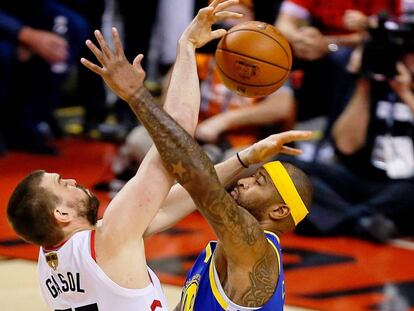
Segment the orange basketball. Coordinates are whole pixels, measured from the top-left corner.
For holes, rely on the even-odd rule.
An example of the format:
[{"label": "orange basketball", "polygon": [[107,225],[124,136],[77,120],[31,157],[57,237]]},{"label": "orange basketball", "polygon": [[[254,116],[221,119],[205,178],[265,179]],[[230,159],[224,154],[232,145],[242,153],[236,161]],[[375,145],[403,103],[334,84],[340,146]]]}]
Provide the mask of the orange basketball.
[{"label": "orange basketball", "polygon": [[238,25],[230,29],[224,37],[219,42],[215,55],[216,61],[219,71],[224,83],[228,88],[242,96],[251,97],[263,97],[277,90],[286,80],[290,71],[292,62],[292,57],[290,45],[283,35],[273,26],[264,22],[250,21]]}]

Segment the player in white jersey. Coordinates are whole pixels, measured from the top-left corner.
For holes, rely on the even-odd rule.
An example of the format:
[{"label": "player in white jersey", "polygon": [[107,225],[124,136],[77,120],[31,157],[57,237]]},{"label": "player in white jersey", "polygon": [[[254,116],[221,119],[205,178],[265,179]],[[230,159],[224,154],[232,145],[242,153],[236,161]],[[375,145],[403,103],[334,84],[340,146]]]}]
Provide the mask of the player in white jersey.
[{"label": "player in white jersey", "polygon": [[[143,236],[148,226],[167,196],[173,183],[174,179],[164,167],[157,150],[153,147],[146,156],[137,173],[123,188],[107,207],[100,225],[96,225],[99,202],[93,194],[72,179],[62,179],[59,174],[40,171],[33,172],[21,181],[12,194],[7,208],[8,220],[19,236],[29,242],[40,245],[39,266],[40,286],[46,302],[51,310],[106,311],[168,310],[158,279],[146,265]],[[176,62],[163,108],[193,136],[197,122],[200,99],[195,59],[195,49],[225,34],[225,30],[211,31],[211,25],[226,18],[238,18],[240,14],[225,11],[226,7],[235,4],[237,0],[215,0],[209,7],[202,9],[185,31],[179,41]],[[111,51],[99,30],[94,33],[101,49],[88,40],[87,44],[99,61],[107,63],[109,67],[101,68],[82,58],[82,63],[93,71],[118,77],[117,83],[108,82],[113,91],[126,101],[137,95],[142,105],[129,105],[136,115],[140,109],[146,109],[145,103],[149,100],[146,93],[136,93],[142,88],[145,74],[140,64],[143,55],[137,56],[132,66],[124,55],[118,32],[113,29],[115,51]]]},{"label": "player in white jersey", "polygon": [[[95,231],[86,230],[75,234],[66,242],[55,249],[42,248],[39,253],[38,266],[38,273],[42,295],[51,310],[73,310],[67,306],[76,306],[75,310],[87,311],[110,310],[166,310],[167,304],[163,294],[159,280],[154,273],[148,267],[148,274],[151,282],[147,287],[136,289],[129,289],[122,287],[113,281],[97,264],[94,248]],[[131,258],[130,265],[134,264],[135,260]]]}]

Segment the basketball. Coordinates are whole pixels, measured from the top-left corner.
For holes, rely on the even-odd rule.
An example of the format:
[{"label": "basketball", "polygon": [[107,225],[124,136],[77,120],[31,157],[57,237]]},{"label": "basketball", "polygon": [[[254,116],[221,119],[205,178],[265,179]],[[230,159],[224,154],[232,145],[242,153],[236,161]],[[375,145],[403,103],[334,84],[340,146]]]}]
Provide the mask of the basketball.
[{"label": "basketball", "polygon": [[284,36],[273,26],[263,22],[253,21],[249,21],[231,28],[221,39],[216,50],[215,57],[219,73],[225,85],[231,90],[242,96],[251,97],[263,97],[272,93],[282,86],[288,77],[291,68],[292,60],[292,55],[290,45]]}]

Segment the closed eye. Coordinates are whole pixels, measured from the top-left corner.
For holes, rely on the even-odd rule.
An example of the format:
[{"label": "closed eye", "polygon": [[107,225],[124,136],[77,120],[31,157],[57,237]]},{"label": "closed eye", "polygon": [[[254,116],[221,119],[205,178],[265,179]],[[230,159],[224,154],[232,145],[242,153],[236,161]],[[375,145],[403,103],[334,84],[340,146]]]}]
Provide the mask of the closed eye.
[{"label": "closed eye", "polygon": [[262,175],[258,175],[257,177],[256,175],[256,183],[260,185],[263,185],[265,181],[263,176]]}]

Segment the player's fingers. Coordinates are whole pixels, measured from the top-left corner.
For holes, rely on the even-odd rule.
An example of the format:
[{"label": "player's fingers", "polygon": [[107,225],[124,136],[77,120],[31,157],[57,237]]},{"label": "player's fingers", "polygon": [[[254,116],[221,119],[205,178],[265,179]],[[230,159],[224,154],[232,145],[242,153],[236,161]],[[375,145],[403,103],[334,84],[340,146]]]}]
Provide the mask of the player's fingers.
[{"label": "player's fingers", "polygon": [[81,58],[81,63],[86,67],[97,74],[102,76],[103,72],[102,68],[93,63],[86,59],[85,58]]},{"label": "player's fingers", "polygon": [[236,5],[239,3],[239,0],[229,0],[227,1],[226,1],[219,3],[215,6],[215,11],[220,11],[226,8],[231,6]]},{"label": "player's fingers", "polygon": [[281,153],[289,155],[299,155],[303,153],[304,152],[300,149],[289,147],[287,146],[283,146],[280,151],[280,153]]},{"label": "player's fingers", "polygon": [[214,8],[210,6],[208,7],[207,7],[200,9],[197,15],[198,19],[202,18],[206,18],[205,17],[210,15],[213,11],[214,13]]},{"label": "player's fingers", "polygon": [[115,49],[115,52],[117,56],[125,56],[120,37],[118,30],[114,27],[112,27],[112,33],[113,41]]},{"label": "player's fingers", "polygon": [[144,57],[144,55],[142,54],[140,54],[136,56],[133,62],[133,66],[137,68],[142,69],[142,67],[141,62]]},{"label": "player's fingers", "polygon": [[103,57],[102,53],[97,47],[91,40],[87,40],[86,43],[87,46],[95,56],[98,60],[98,61],[102,63],[103,61]]},{"label": "player's fingers", "polygon": [[104,55],[108,57],[112,56],[112,53],[105,40],[102,34],[99,30],[95,30],[94,33],[97,40],[99,44],[101,50],[103,54]]},{"label": "player's fingers", "polygon": [[209,7],[211,7],[215,8],[221,3],[227,0],[214,0],[210,3]]},{"label": "player's fingers", "polygon": [[220,38],[226,34],[227,32],[226,30],[222,29],[217,29],[219,30],[212,31],[211,34],[211,38],[212,40]]},{"label": "player's fingers", "polygon": [[311,131],[306,131],[292,130],[290,131],[289,131],[278,134],[278,138],[282,144],[284,144],[295,141],[308,140],[312,139],[313,137],[313,132]]},{"label": "player's fingers", "polygon": [[244,15],[240,13],[225,11],[221,11],[223,12],[217,12],[214,14],[216,21],[221,21],[225,19],[240,18],[244,17],[242,16]]}]

